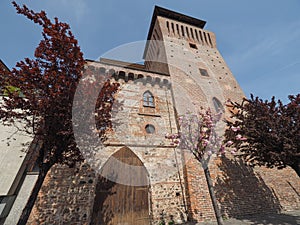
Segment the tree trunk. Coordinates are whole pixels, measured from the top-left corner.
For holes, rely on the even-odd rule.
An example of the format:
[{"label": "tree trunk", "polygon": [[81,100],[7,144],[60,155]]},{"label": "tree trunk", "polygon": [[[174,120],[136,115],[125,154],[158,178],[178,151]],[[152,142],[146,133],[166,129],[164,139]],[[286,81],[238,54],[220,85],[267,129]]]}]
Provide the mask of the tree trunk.
[{"label": "tree trunk", "polygon": [[214,210],[218,225],[224,225],[221,213],[218,207],[216,198],[214,192],[212,181],[210,175],[210,173],[208,167],[207,167],[203,169],[205,170],[204,171],[208,187],[209,191],[213,206]]},{"label": "tree trunk", "polygon": [[18,225],[26,225],[27,221],[28,220],[33,207],[38,195],[39,191],[40,190],[48,171],[49,171],[50,167],[48,164],[43,164],[39,172],[38,178],[36,182],[28,200],[25,207],[24,208],[17,224]]}]

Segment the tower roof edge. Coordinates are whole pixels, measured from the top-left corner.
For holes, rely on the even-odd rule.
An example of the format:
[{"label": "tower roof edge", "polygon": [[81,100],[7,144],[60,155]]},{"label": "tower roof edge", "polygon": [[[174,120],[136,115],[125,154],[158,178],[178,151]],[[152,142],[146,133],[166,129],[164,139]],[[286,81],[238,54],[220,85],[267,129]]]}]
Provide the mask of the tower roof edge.
[{"label": "tower roof edge", "polygon": [[151,33],[152,30],[154,26],[157,16],[160,16],[171,19],[186,23],[191,25],[196,26],[202,29],[203,29],[206,23],[206,21],[202,20],[180,13],[164,8],[161,7],[156,5],[153,12],[152,19],[150,25],[150,27],[147,40],[148,39],[149,40]]},{"label": "tower roof edge", "polygon": [[[154,9],[151,21],[150,26],[147,37],[147,41],[151,39],[151,35],[154,28],[155,22],[157,17],[159,16],[167,18],[174,20],[192,25],[200,28],[203,29],[206,23],[206,21],[202,20],[180,13],[164,8],[161,7],[156,5]],[[147,43],[145,49],[144,53],[144,57],[148,46]]]}]

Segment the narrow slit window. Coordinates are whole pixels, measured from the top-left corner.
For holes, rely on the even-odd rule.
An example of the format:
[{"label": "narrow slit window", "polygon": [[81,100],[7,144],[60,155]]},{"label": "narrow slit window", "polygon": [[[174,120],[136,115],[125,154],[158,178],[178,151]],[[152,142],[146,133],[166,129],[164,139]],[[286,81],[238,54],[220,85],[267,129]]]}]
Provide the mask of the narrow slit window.
[{"label": "narrow slit window", "polygon": [[189,35],[189,31],[187,26],[186,29],[187,37],[191,37]]},{"label": "narrow slit window", "polygon": [[183,38],[185,36],[184,29],[183,25],[181,25],[181,30]]},{"label": "narrow slit window", "polygon": [[195,33],[197,41],[199,41],[199,39],[198,34],[196,29],[195,28]]},{"label": "narrow slit window", "polygon": [[178,35],[180,36],[179,26],[180,25],[176,24],[176,27]]},{"label": "narrow slit window", "polygon": [[193,29],[191,28],[190,27],[191,37],[194,39]]},{"label": "narrow slit window", "polygon": [[166,24],[168,31],[169,34],[170,32],[169,22],[167,20]]},{"label": "narrow slit window", "polygon": [[204,37],[205,41],[205,43],[207,43],[208,45],[207,37],[205,32],[203,32]]},{"label": "narrow slit window", "polygon": [[213,47],[213,46],[210,35],[211,34],[207,33],[210,45]]},{"label": "narrow slit window", "polygon": [[203,32],[199,31],[200,38],[202,43],[203,43],[203,38],[202,33]]}]

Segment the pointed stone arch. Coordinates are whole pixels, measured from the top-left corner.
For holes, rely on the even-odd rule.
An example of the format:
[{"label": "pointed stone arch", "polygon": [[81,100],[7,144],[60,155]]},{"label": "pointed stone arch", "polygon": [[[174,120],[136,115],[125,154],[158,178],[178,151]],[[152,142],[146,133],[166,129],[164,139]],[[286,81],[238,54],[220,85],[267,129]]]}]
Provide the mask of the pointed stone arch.
[{"label": "pointed stone arch", "polygon": [[149,177],[148,172],[143,163],[133,151],[127,147],[123,147],[112,155],[103,166],[98,181],[96,188],[96,193],[93,210],[91,224],[96,225],[116,225],[120,224],[141,225],[150,225],[150,212]]}]

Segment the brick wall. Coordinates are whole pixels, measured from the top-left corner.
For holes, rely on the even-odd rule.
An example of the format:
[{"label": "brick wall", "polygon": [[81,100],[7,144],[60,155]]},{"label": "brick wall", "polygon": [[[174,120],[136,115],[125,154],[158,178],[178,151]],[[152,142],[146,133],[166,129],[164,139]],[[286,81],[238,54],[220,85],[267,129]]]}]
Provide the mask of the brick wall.
[{"label": "brick wall", "polygon": [[[106,143],[106,148],[98,150],[96,146],[93,159],[87,158],[92,168],[85,166],[78,169],[70,169],[59,166],[52,168],[47,177],[40,192],[28,224],[89,224],[94,203],[96,183],[96,174],[109,158],[121,148],[126,146],[141,160],[149,175],[150,190],[149,195],[150,200],[149,215],[153,220],[153,224],[158,224],[163,218],[166,222],[171,219],[179,223],[188,219],[196,221],[208,221],[215,220],[214,214],[203,170],[198,162],[187,153],[182,154],[179,150],[174,151],[174,147],[163,136],[167,133],[177,133],[176,114],[184,114],[187,109],[197,111],[201,106],[215,108],[212,100],[215,96],[223,103],[229,98],[234,101],[239,101],[244,96],[243,92],[216,47],[215,35],[211,32],[176,21],[168,21],[171,28],[167,28],[167,19],[159,17],[154,24],[155,39],[166,42],[162,46],[154,44],[147,50],[146,59],[162,63],[145,62],[145,67],[135,68],[116,61],[112,62],[86,62],[84,74],[97,75],[112,74],[111,78],[121,83],[121,89],[116,95],[122,106],[114,111],[117,122]],[[220,209],[224,217],[240,217],[251,214],[266,212],[276,212],[280,210],[300,209],[300,202],[299,198],[300,188],[299,179],[295,173],[289,169],[282,170],[258,168],[254,169],[247,167],[240,161],[229,156],[212,160],[209,167]],[[155,96],[155,108],[144,108],[142,102],[142,94],[148,90]],[[177,26],[198,33],[188,37],[177,31]],[[154,134],[149,134],[144,130],[147,123],[155,126]],[[199,68],[207,70],[209,77],[201,76]],[[156,72],[146,71],[145,68],[155,70]],[[225,109],[225,117],[230,116]],[[154,38],[154,34],[149,36]]]},{"label": "brick wall", "polygon": [[[172,81],[172,85],[174,92],[174,102],[178,114],[184,114],[188,109],[196,112],[201,107],[209,107],[215,109],[212,100],[216,96],[223,104],[228,99],[235,101],[240,101],[245,96],[227,65],[221,54],[217,49],[215,35],[211,32],[178,21],[174,21],[162,17],[158,17],[159,23],[155,24],[154,28],[160,31],[163,36],[162,38],[165,42],[164,46],[166,54],[166,62],[169,66],[169,73]],[[216,193],[222,213],[225,217],[239,217],[250,214],[269,212],[276,212],[282,209],[299,209],[299,179],[295,173],[289,169],[282,170],[258,168],[254,169],[247,167],[240,161],[228,156],[230,158],[224,158],[212,161],[210,164],[210,172],[213,180]],[[200,164],[195,160],[192,159],[185,162],[185,176],[190,217],[198,221],[215,220],[214,215],[203,171]],[[190,33],[185,32],[184,34],[176,29],[177,26],[188,30]],[[201,75],[199,68],[207,70],[208,76]],[[196,33],[206,35],[206,39],[197,38]],[[230,115],[225,106],[225,117],[229,118]],[[190,35],[192,31],[195,35]]]}]

